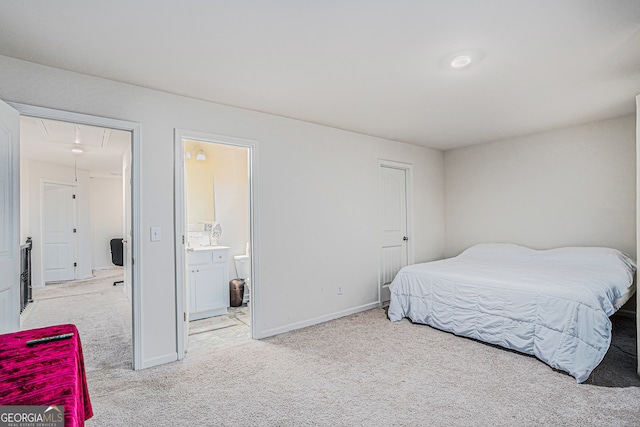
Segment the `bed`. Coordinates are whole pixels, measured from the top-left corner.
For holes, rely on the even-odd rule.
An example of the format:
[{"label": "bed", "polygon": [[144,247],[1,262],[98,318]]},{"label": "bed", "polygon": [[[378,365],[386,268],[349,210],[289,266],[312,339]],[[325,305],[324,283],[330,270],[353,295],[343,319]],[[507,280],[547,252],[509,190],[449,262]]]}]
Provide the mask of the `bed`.
[{"label": "bed", "polygon": [[637,266],[632,259],[616,249],[593,247],[571,247],[546,250],[535,250],[511,244],[481,244],[469,248],[457,257],[404,267],[396,276],[390,286],[391,298],[388,314],[391,321],[398,321],[406,317],[417,323],[426,324],[436,328],[535,356],[552,367],[569,373],[580,383],[584,382],[605,356],[611,342],[611,323],[609,319],[635,292],[634,275]]},{"label": "bed", "polygon": [[[64,426],[69,427],[82,427],[87,419],[91,418],[93,414],[87,383],[81,343],[77,328],[71,324],[66,324],[16,332],[8,334],[0,335],[0,405],[64,406]],[[70,339],[52,341],[31,346],[27,345],[28,341],[63,334],[74,334]],[[45,425],[50,423],[25,423],[31,425]],[[8,425],[23,425],[18,422],[12,423]]]}]

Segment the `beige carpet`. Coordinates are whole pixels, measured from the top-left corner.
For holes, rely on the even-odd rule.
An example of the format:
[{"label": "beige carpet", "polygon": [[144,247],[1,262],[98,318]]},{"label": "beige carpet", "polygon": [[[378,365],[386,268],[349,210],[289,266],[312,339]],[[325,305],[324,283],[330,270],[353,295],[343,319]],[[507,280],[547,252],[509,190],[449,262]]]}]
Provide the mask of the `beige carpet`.
[{"label": "beige carpet", "polygon": [[131,309],[123,291],[123,284],[113,286],[113,281],[121,278],[123,271],[121,267],[108,270],[94,271],[95,277],[91,279],[48,285],[33,292],[34,302],[29,304],[21,316],[21,329],[29,329],[58,324],[71,323],[76,325],[81,338],[87,371],[107,369],[131,369],[132,363],[131,340]]},{"label": "beige carpet", "polygon": [[[578,385],[572,377],[555,371],[536,359],[404,321],[391,324],[381,308],[259,341],[243,341],[191,350],[184,361],[133,373],[122,361],[126,345],[122,339],[110,339],[120,326],[105,314],[102,318],[108,325],[101,324],[101,316],[87,314],[84,319],[96,324],[79,327],[90,369],[88,378],[95,416],[85,424],[91,426],[547,426],[640,426],[640,387],[602,387],[589,384]],[[107,291],[103,295],[118,296]]]}]

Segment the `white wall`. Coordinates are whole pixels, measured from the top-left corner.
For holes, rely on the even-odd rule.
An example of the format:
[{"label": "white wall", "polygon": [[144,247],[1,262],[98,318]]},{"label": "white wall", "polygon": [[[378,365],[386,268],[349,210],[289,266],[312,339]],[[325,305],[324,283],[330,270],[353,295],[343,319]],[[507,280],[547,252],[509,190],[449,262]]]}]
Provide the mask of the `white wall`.
[{"label": "white wall", "polygon": [[[21,172],[21,180],[28,182],[28,194],[24,194],[21,188],[21,195],[28,196],[28,202],[22,205],[28,207],[28,233],[33,239],[32,262],[32,279],[33,287],[36,288],[44,286],[42,253],[43,245],[41,233],[42,215],[42,187],[44,182],[49,182],[72,185],[76,186],[76,260],[77,264],[76,273],[76,279],[92,277],[91,258],[89,192],[89,171],[77,170],[78,182],[74,181],[75,177],[74,168],[39,161],[27,160],[26,167]],[[20,161],[25,164],[25,159]]]},{"label": "white wall", "polygon": [[635,117],[627,116],[620,118],[458,149],[445,152],[446,230],[446,256],[453,256],[474,244],[482,242],[510,242],[540,249],[564,246],[605,246],[617,248],[636,258]]},{"label": "white wall", "polygon": [[90,178],[90,208],[92,269],[113,268],[109,242],[113,238],[124,238],[123,234],[123,184],[121,179]]},{"label": "white wall", "polygon": [[25,244],[27,237],[32,237],[30,233],[30,218],[29,195],[30,188],[29,183],[29,160],[22,158],[20,160],[20,245]]},{"label": "white wall", "polygon": [[[213,206],[214,204],[214,193],[213,184],[214,176],[213,157],[210,155],[206,155],[206,160],[196,160],[196,152],[194,152],[191,158],[185,160],[186,198],[187,223],[195,227],[190,231],[196,231],[200,233],[203,231],[203,223],[208,222],[213,222],[214,218]],[[185,141],[185,152],[189,152],[193,151],[198,147],[205,145],[204,143],[198,143],[191,141]]]},{"label": "white wall", "polygon": [[[141,253],[135,264],[141,267],[142,331],[142,364],[148,366],[177,357],[176,350],[173,189],[173,137],[175,128],[232,136],[257,141],[259,161],[259,220],[260,284],[261,306],[256,310],[258,334],[264,335],[277,332],[374,304],[377,300],[378,260],[378,158],[414,164],[415,258],[417,262],[437,259],[443,256],[444,236],[443,156],[442,152],[275,116],[233,108],[38,65],[6,57],[0,57],[0,99],[137,122],[141,124]],[[151,225],[162,227],[163,241],[149,242],[149,229]],[[336,283],[344,283],[344,295],[337,296]]]}]

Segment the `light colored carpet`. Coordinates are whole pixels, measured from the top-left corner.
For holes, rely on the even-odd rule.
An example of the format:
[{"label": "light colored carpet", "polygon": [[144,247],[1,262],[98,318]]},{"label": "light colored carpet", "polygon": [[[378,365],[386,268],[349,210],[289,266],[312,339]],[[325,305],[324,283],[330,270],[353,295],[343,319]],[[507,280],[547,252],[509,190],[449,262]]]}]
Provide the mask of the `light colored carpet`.
[{"label": "light colored carpet", "polygon": [[[51,283],[42,288],[33,289],[32,295],[34,300],[40,300],[64,296],[79,295],[85,293],[89,293],[96,292],[96,288],[87,285],[95,285],[99,283],[105,283],[110,282],[113,286],[113,282],[122,278],[125,270],[121,267],[113,267],[115,268],[100,270],[94,270],[93,277],[85,279],[66,282]],[[121,290],[123,285],[119,285]]]},{"label": "light colored carpet", "polygon": [[96,278],[48,285],[33,292],[34,302],[30,303],[21,316],[21,329],[29,329],[58,324],[69,323],[76,325],[80,334],[85,360],[85,367],[88,372],[103,369],[131,369],[132,363],[131,340],[131,311],[129,303],[124,294],[122,285],[113,286],[113,281],[122,277],[123,270],[119,268],[95,271]]},{"label": "light colored carpet", "polygon": [[[209,347],[202,345],[190,350],[185,360],[137,372],[132,371],[119,362],[88,371],[88,379],[95,415],[86,426],[454,426],[640,426],[640,387],[601,387],[589,384],[578,385],[572,377],[555,371],[536,359],[459,337],[407,321],[391,323],[382,309],[375,309],[260,341],[241,341]],[[99,358],[93,352],[107,352],[112,356],[121,355],[125,350],[108,350],[122,345],[122,340],[104,340],[100,346],[89,327],[82,327],[81,332],[86,357],[94,361]],[[108,326],[95,326],[102,336],[108,336]]]}]

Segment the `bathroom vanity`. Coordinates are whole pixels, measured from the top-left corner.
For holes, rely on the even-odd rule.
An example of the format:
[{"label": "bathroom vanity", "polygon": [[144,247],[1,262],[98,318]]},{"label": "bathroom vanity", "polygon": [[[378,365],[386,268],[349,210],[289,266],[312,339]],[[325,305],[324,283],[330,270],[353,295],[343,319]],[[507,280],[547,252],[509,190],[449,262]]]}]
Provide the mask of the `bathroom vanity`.
[{"label": "bathroom vanity", "polygon": [[186,256],[187,264],[187,274],[189,306],[189,321],[226,314],[229,306],[229,269],[228,264],[229,248],[222,246],[204,246],[189,249]]}]

